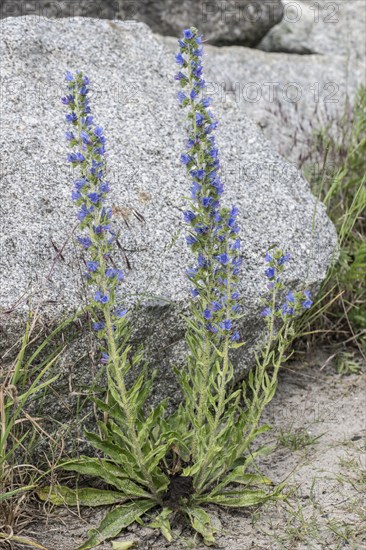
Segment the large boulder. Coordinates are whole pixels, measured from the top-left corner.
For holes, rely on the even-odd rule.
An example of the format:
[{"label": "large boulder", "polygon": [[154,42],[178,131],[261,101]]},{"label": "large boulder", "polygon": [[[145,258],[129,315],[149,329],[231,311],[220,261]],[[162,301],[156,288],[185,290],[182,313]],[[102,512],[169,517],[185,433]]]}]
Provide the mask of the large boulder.
[{"label": "large boulder", "polygon": [[340,56],[364,62],[366,57],[366,42],[365,38],[366,20],[366,4],[361,0],[337,0],[330,2],[323,0],[316,2],[283,0],[284,8],[284,16],[281,22],[272,28],[257,47],[266,51],[317,55]]},{"label": "large boulder", "polygon": [[[123,263],[127,274],[121,292],[122,301],[134,309],[134,341],[143,342],[150,368],[157,367],[160,371],[154,396],[169,395],[173,401],[178,399],[176,382],[171,367],[185,362],[184,326],[178,314],[188,305],[190,285],[184,273],[192,258],[185,244],[182,214],[189,185],[179,159],[184,146],[184,116],[176,101],[177,84],[173,77],[176,68],[173,57],[144,24],[80,19],[51,22],[28,17],[3,20],[2,59],[2,131],[0,141],[2,160],[1,181],[0,274],[1,351],[19,339],[30,300],[33,308],[39,307],[39,317],[51,327],[64,315],[75,310],[84,302],[85,292],[80,274],[83,269],[80,249],[72,243],[75,232],[75,208],[70,199],[72,175],[66,161],[64,108],[59,101],[66,69],[81,69],[89,75],[93,84],[92,104],[95,118],[104,127],[107,138],[108,166],[112,188],[110,198],[124,251],[116,251],[116,261]],[[311,193],[308,184],[295,167],[282,158],[237,105],[215,101],[214,109],[220,122],[217,134],[226,185],[225,204],[239,206],[244,259],[240,287],[245,314],[240,326],[241,337],[248,343],[233,358],[238,379],[254,364],[253,351],[263,335],[260,297],[266,290],[263,254],[275,242],[293,255],[286,276],[288,286],[295,289],[318,289],[335,254],[336,234],[323,206]],[[87,357],[90,335],[78,331],[65,337],[66,354],[58,370],[62,375],[57,384],[58,399],[50,402],[48,412],[52,417],[66,404],[61,417],[69,416],[79,391],[90,385],[91,374]]]},{"label": "large boulder", "polygon": [[[284,16],[281,22],[270,30],[257,47],[263,51],[236,46],[219,48],[212,46],[206,47],[206,78],[210,94],[218,101],[225,103],[236,103],[241,110],[254,120],[272,142],[277,151],[299,167],[309,162],[317,161],[314,136],[317,132],[326,130],[341,143],[352,114],[352,109],[359,86],[366,84],[366,3],[359,0],[330,2],[295,2],[284,0]],[[177,41],[170,37],[161,37],[168,47],[175,50]]]},{"label": "large boulder", "polygon": [[171,0],[81,0],[77,2],[45,0],[0,0],[0,18],[18,16],[33,15],[40,19],[51,21],[61,17],[71,20],[75,17],[80,16],[91,18],[98,18],[141,21],[147,24],[157,33],[175,36],[181,34],[182,29],[195,24],[204,34],[207,41],[217,44],[242,44],[250,46],[257,45],[260,41],[272,27],[281,21],[283,10],[281,0],[229,0],[221,1],[185,0],[181,1]]},{"label": "large boulder", "polygon": [[[317,132],[326,129],[337,139],[341,140],[344,133],[344,124],[349,118],[353,103],[360,85],[365,83],[365,62],[355,58],[351,60],[345,55],[303,55],[291,53],[267,52],[240,46],[218,47],[207,45],[206,50],[206,80],[208,92],[214,99],[216,103],[234,104],[257,124],[279,153],[299,167],[310,161],[314,153],[314,137]],[[171,37],[158,37],[173,52],[176,48],[176,40]]]}]

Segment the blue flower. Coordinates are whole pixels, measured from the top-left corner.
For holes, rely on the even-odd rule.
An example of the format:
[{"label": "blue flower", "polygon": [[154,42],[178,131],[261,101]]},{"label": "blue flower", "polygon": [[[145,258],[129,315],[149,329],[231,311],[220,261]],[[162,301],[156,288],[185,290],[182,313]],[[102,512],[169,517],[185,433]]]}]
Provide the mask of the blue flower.
[{"label": "blue flower", "polygon": [[82,237],[78,236],[77,238],[79,243],[86,249],[90,248],[90,247],[92,244],[92,242],[90,238],[88,237]]},{"label": "blue flower", "polygon": [[73,102],[74,101],[74,97],[70,94],[70,95],[62,97],[61,100],[61,102],[65,105],[67,105]]},{"label": "blue flower", "polygon": [[100,193],[106,193],[110,191],[110,187],[109,182],[104,182],[100,184],[99,189]]},{"label": "blue flower", "polygon": [[217,260],[223,265],[226,265],[230,260],[230,258],[227,253],[224,253],[217,256]]},{"label": "blue flower", "polygon": [[72,163],[81,163],[85,161],[85,158],[83,154],[79,152],[75,152],[77,153],[71,153],[67,156],[67,160]]},{"label": "blue flower", "polygon": [[209,207],[212,202],[212,198],[210,197],[203,197],[202,200],[202,205],[207,208],[208,207]]},{"label": "blue flower", "polygon": [[103,128],[99,126],[96,126],[94,130],[94,135],[98,137],[99,138],[103,137]]},{"label": "blue flower", "polygon": [[212,317],[212,313],[209,309],[205,309],[203,315],[203,317],[207,320],[211,319]]},{"label": "blue flower", "polygon": [[238,237],[231,246],[230,248],[233,250],[239,250],[241,246],[241,241]]},{"label": "blue flower", "polygon": [[278,265],[283,265],[283,264],[291,259],[291,255],[288,253],[282,256],[281,257],[278,261]]},{"label": "blue flower", "polygon": [[312,306],[313,302],[313,301],[309,299],[307,300],[306,300],[302,302],[302,306],[306,309],[308,309]]},{"label": "blue flower", "polygon": [[107,353],[103,352],[102,351],[102,356],[100,361],[101,361],[102,364],[107,364],[109,361],[109,355]]},{"label": "blue flower", "polygon": [[93,329],[96,331],[103,330],[105,325],[104,326],[104,322],[95,322],[93,325]]},{"label": "blue flower", "polygon": [[183,93],[185,92],[179,91],[177,95],[180,105],[181,104],[187,99],[186,95]]},{"label": "blue flower", "polygon": [[237,331],[233,331],[235,332],[231,335],[230,339],[233,341],[238,341],[240,338],[239,332]]},{"label": "blue flower", "polygon": [[124,310],[118,309],[115,312],[115,316],[118,318],[122,318],[128,313],[128,309],[122,309]]},{"label": "blue flower", "polygon": [[218,331],[217,327],[211,323],[210,323],[206,325],[206,329],[211,332],[213,333],[217,333]]},{"label": "blue flower", "polygon": [[67,132],[66,131],[65,136],[68,141],[70,141],[75,139],[75,134],[74,136],[73,132]]},{"label": "blue flower", "polygon": [[178,53],[175,57],[175,59],[178,64],[183,66],[185,62],[183,57],[181,53]]},{"label": "blue flower", "polygon": [[107,268],[105,272],[106,277],[109,278],[118,278],[118,280],[122,281],[124,277],[123,272],[117,269],[113,268]]},{"label": "blue flower", "polygon": [[180,71],[174,76],[175,80],[180,80],[178,81],[185,79],[185,75],[181,72]]},{"label": "blue flower", "polygon": [[92,192],[87,195],[89,199],[93,204],[97,204],[99,202],[100,198],[100,194],[98,193]]},{"label": "blue flower", "polygon": [[77,212],[77,217],[79,221],[83,221],[87,216],[93,212],[94,208],[92,207],[88,208],[85,204],[82,204],[80,209],[78,213]]},{"label": "blue flower", "polygon": [[192,185],[191,191],[191,195],[194,200],[197,196],[197,192],[198,194],[201,190],[202,188],[195,180]]},{"label": "blue flower", "polygon": [[87,116],[86,118],[82,120],[83,124],[85,124],[87,126],[91,126],[93,123],[93,117],[91,116]]},{"label": "blue flower", "polygon": [[87,180],[83,178],[80,179],[75,181],[74,183],[75,189],[79,191],[84,187],[87,182]]},{"label": "blue flower", "polygon": [[206,258],[200,253],[199,253],[197,258],[199,267],[204,268],[208,267],[208,262]]},{"label": "blue flower", "polygon": [[193,288],[191,290],[191,294],[194,298],[195,297],[199,296],[199,291],[197,289]]},{"label": "blue flower", "polygon": [[186,165],[190,163],[192,159],[191,158],[189,155],[183,154],[182,154],[180,158],[181,158],[181,160],[182,164]]},{"label": "blue flower", "polygon": [[197,275],[198,271],[197,268],[190,268],[186,270],[186,273],[189,278],[193,278]]},{"label": "blue flower", "polygon": [[94,296],[96,301],[102,303],[102,304],[106,304],[109,300],[109,297],[106,295],[101,291],[97,291]]},{"label": "blue flower", "polygon": [[184,38],[187,39],[191,39],[193,36],[193,34],[191,30],[189,29],[187,29],[183,31]]},{"label": "blue flower", "polygon": [[80,134],[81,138],[82,138],[82,142],[85,144],[91,144],[92,142],[90,137],[88,133],[84,131],[83,130]]},{"label": "blue flower", "polygon": [[190,235],[186,237],[186,242],[188,245],[192,245],[196,243],[197,241],[197,240],[194,236]]},{"label": "blue flower", "polygon": [[286,299],[287,301],[291,303],[295,302],[295,298],[292,291],[291,291],[287,294]]},{"label": "blue flower", "polygon": [[220,302],[216,301],[212,302],[212,310],[216,312],[217,311],[221,310],[223,306],[222,305]]},{"label": "blue flower", "polygon": [[232,321],[230,319],[226,319],[226,320],[220,322],[219,325],[222,330],[226,330],[227,331],[231,330],[233,325],[232,326]]},{"label": "blue flower", "polygon": [[270,267],[265,270],[265,275],[269,278],[273,278],[275,275],[275,271],[274,267]]},{"label": "blue flower", "polygon": [[80,192],[78,191],[73,190],[72,193],[72,199],[73,201],[77,201],[82,198],[82,196]]},{"label": "blue flower", "polygon": [[94,272],[96,272],[98,270],[99,266],[99,262],[97,261],[88,261],[86,264],[89,271]]},{"label": "blue flower", "polygon": [[65,117],[66,121],[70,122],[73,123],[71,122],[76,122],[77,120],[77,115],[73,112],[71,113],[66,115]]},{"label": "blue flower", "polygon": [[66,81],[70,82],[73,81],[74,78],[71,72],[70,71],[66,71],[66,73],[65,77]]},{"label": "blue flower", "polygon": [[261,313],[262,318],[263,317],[266,317],[271,315],[271,309],[268,307],[266,307]]},{"label": "blue flower", "polygon": [[196,215],[191,211],[187,211],[183,213],[184,219],[185,222],[189,223],[193,221],[196,217]]}]

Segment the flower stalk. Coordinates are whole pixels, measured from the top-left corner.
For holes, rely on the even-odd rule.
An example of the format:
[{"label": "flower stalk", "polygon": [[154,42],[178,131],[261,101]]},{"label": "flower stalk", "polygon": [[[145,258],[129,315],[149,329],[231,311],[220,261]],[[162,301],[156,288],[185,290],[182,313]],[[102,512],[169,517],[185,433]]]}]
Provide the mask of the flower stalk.
[{"label": "flower stalk", "polygon": [[88,254],[84,276],[94,291],[92,303],[93,326],[99,341],[101,352],[101,363],[107,366],[108,378],[110,383],[115,380],[119,392],[120,400],[125,416],[129,439],[140,469],[154,496],[158,498],[152,477],[146,467],[136,428],[135,412],[131,406],[123,374],[127,370],[126,353],[121,353],[121,344],[126,345],[128,333],[127,309],[116,305],[115,289],[124,278],[123,272],[115,266],[112,255],[116,234],[111,225],[112,210],[105,205],[111,185],[105,179],[105,139],[102,127],[94,125],[88,98],[90,80],[79,71],[74,75],[67,71],[66,78],[69,93],[60,100],[72,111],[65,118],[72,126],[72,131],[65,134],[72,152],[67,157],[73,168],[79,168],[81,177],[75,181],[72,198],[79,209],[77,213],[80,228],[83,232],[77,239]]}]

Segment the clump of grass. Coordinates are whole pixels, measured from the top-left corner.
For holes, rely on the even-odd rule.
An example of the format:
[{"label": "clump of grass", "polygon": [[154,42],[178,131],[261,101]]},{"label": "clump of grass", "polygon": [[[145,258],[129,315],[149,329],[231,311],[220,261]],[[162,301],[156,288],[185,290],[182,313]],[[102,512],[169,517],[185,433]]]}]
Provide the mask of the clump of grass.
[{"label": "clump of grass", "polygon": [[55,328],[47,337],[43,337],[38,328],[38,315],[30,313],[18,351],[14,358],[10,359],[13,349],[9,350],[0,359],[0,538],[1,544],[23,544],[39,548],[43,547],[30,540],[18,537],[14,531],[28,503],[30,491],[34,490],[45,473],[32,464],[31,455],[40,438],[47,439],[48,435],[42,427],[42,419],[35,416],[31,411],[38,400],[58,377],[49,375],[53,366],[56,365],[62,351],[62,346],[55,345],[54,338],[71,320],[65,321]]},{"label": "clump of grass", "polygon": [[318,443],[323,434],[317,436],[313,435],[307,430],[303,427],[296,429],[292,429],[286,430],[281,428],[279,432],[278,439],[279,443],[292,451],[297,451],[302,449],[308,446],[313,445]]},{"label": "clump of grass", "polygon": [[363,365],[361,360],[352,352],[342,351],[336,356],[335,363],[335,367],[338,374],[342,375],[361,374],[363,369]]},{"label": "clump of grass", "polygon": [[[314,148],[318,161],[307,166],[305,173],[311,184],[313,191],[326,206],[328,215],[336,227],[339,240],[339,257],[329,272],[320,290],[318,304],[307,317],[307,322],[318,332],[324,332],[339,342],[353,342],[365,357],[366,351],[366,285],[364,284],[366,268],[366,172],[366,89],[363,85],[359,90],[350,117],[348,106],[346,110],[341,132],[335,138],[328,127],[315,134]],[[320,165],[320,170],[314,168]]]}]

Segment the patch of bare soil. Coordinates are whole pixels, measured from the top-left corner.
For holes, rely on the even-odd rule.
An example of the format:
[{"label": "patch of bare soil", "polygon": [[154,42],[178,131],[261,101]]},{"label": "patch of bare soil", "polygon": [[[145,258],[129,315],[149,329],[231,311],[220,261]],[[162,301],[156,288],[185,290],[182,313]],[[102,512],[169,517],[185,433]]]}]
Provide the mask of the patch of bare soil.
[{"label": "patch of bare soil", "polygon": [[[209,510],[218,529],[217,548],[232,550],[261,549],[265,550],[290,549],[366,549],[366,503],[364,498],[366,490],[366,424],[365,420],[366,402],[366,373],[341,376],[326,361],[327,355],[321,352],[298,362],[289,363],[280,373],[278,390],[263,419],[274,427],[264,438],[276,444],[274,453],[258,463],[258,467],[275,482],[286,480],[287,501],[267,504],[260,508],[233,510],[213,507]],[[21,534],[31,538],[50,550],[73,550],[84,541],[88,529],[97,526],[106,510],[85,509],[80,511],[55,508],[51,511],[40,507]],[[205,548],[189,528],[178,522],[175,526],[177,540],[170,544],[154,530],[138,525],[132,526],[118,541],[135,541],[135,548],[142,550]],[[110,550],[112,545],[107,543],[98,547],[102,550]],[[19,545],[15,547],[24,550],[29,547]]]}]

